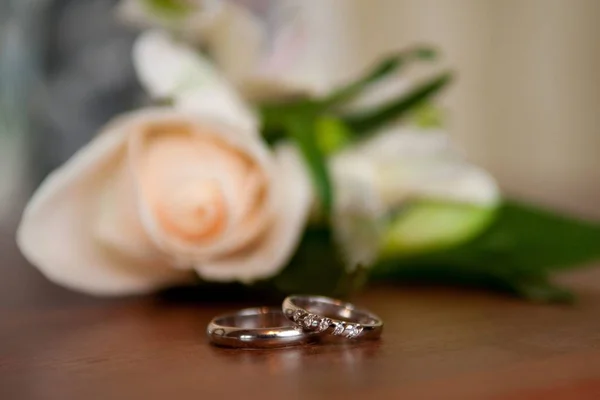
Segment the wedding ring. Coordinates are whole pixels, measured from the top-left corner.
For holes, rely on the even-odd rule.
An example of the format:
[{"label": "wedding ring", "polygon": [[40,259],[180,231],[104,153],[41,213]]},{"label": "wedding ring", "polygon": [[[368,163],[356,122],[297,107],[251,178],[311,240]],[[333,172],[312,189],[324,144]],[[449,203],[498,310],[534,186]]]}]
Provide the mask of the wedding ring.
[{"label": "wedding ring", "polygon": [[207,328],[207,333],[212,343],[223,346],[241,348],[275,348],[301,344],[309,342],[315,336],[308,332],[304,331],[286,318],[279,308],[259,307],[241,310],[237,312],[216,317],[210,322]]},{"label": "wedding ring", "polygon": [[349,339],[375,339],[380,336],[383,328],[383,322],[378,316],[366,310],[357,308],[353,304],[322,296],[300,295],[294,295],[286,298],[282,305],[283,314],[299,327],[308,332],[323,333],[328,333],[332,335],[345,337]]}]

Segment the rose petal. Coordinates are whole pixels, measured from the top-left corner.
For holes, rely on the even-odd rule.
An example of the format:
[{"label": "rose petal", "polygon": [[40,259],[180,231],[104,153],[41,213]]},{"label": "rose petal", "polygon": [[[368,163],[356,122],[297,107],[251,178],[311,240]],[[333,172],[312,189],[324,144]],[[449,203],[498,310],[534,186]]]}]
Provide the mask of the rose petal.
[{"label": "rose petal", "polygon": [[135,259],[148,261],[164,257],[152,243],[145,232],[140,220],[136,200],[136,195],[133,189],[133,179],[126,165],[125,160],[119,160],[112,169],[103,186],[99,185],[97,190],[99,194],[98,200],[100,204],[97,211],[93,217],[93,234],[102,244],[116,251],[124,252]]},{"label": "rose petal", "polygon": [[[137,190],[142,221],[153,242],[165,252],[175,256],[178,264],[185,266],[196,260],[218,253],[229,251],[240,246],[261,229],[261,222],[265,217],[274,196],[270,189],[274,167],[267,149],[256,135],[247,134],[236,128],[203,118],[189,112],[168,109],[155,112],[152,119],[147,120],[145,125],[139,127],[137,134],[130,137],[129,160],[131,168],[136,177]],[[147,193],[144,165],[151,149],[149,139],[153,127],[168,130],[170,124],[185,130],[185,132],[170,131],[171,135],[190,135],[189,145],[194,147],[194,140],[212,140],[230,148],[219,155],[216,148],[201,150],[186,149],[185,143],[178,143],[171,154],[162,154],[166,157],[172,157],[177,153],[181,155],[176,162],[185,163],[185,167],[178,166],[178,171],[187,173],[190,178],[184,185],[194,185],[208,178],[220,183],[227,202],[228,224],[223,233],[208,241],[198,242],[170,234],[165,230]],[[262,206],[256,211],[256,217],[243,226],[239,226],[241,213],[248,211],[244,201],[237,200],[241,196],[253,196],[251,192],[241,193],[249,177],[235,164],[247,160],[258,168],[264,176],[264,185],[267,190]],[[149,176],[164,189],[171,177],[167,176],[172,172],[170,166],[164,165],[164,171],[157,170]],[[188,150],[198,155],[186,154]]]},{"label": "rose petal", "polygon": [[259,242],[251,244],[239,251],[219,258],[196,264],[195,268],[201,276],[209,280],[224,281],[238,280],[244,282],[250,282],[255,280],[272,276],[284,268],[294,254],[305,226],[312,200],[312,194],[311,185],[302,160],[293,147],[281,145],[276,150],[277,174],[273,183],[273,189],[276,193],[279,200],[272,208],[273,217],[263,236],[259,238]]},{"label": "rose petal", "polygon": [[[156,249],[147,246],[145,253],[140,247],[145,247],[143,238],[120,236],[111,237],[109,231],[103,230],[107,243],[102,243],[97,236],[96,218],[99,211],[99,202],[111,179],[117,176],[120,163],[125,154],[126,133],[130,124],[138,122],[145,117],[144,113],[136,113],[116,120],[108,126],[104,132],[46,179],[26,207],[17,234],[18,244],[25,257],[52,281],[79,291],[100,295],[116,295],[148,292],[163,286],[189,281],[190,274],[166,267],[163,260],[136,258],[136,253],[155,254]],[[136,251],[130,254],[126,251],[132,247],[127,241],[136,242]],[[135,227],[129,232],[136,232]],[[120,226],[126,228],[127,223]]]},{"label": "rose petal", "polygon": [[236,218],[235,198],[239,196],[235,189],[243,184],[246,166],[243,158],[236,156],[235,152],[214,139],[210,129],[190,122],[174,121],[152,121],[141,127],[131,139],[131,165],[136,177],[140,197],[157,227],[165,236],[172,237],[174,242],[180,241],[182,246],[204,246],[213,242],[229,229]]}]

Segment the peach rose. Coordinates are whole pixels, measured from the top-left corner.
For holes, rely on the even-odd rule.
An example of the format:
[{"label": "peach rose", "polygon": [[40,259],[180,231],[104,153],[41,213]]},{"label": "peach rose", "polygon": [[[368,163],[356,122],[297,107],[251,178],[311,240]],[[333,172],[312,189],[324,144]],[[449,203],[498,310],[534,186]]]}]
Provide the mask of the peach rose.
[{"label": "peach rose", "polygon": [[45,180],[26,208],[18,232],[18,243],[25,257],[51,280],[71,288],[98,295],[115,295],[147,292],[168,285],[193,281],[195,273],[206,280],[247,282],[272,276],[282,269],[294,252],[305,224],[311,201],[311,190],[301,160],[292,147],[282,146],[271,152],[262,142],[257,132],[244,130],[206,116],[173,108],[156,108],[130,113],[111,122],[101,134]]}]

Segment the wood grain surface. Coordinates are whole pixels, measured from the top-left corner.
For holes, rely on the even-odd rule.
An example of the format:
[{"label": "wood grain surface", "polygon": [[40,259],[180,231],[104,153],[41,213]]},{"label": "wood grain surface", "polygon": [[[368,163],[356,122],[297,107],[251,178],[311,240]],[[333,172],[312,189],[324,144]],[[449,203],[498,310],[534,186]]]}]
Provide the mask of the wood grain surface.
[{"label": "wood grain surface", "polygon": [[236,350],[213,347],[206,340],[204,329],[209,320],[217,313],[255,304],[218,304],[176,301],[155,297],[119,299],[98,299],[70,292],[49,283],[22,259],[8,234],[0,242],[0,399],[296,399],[483,399],[600,399],[600,295],[598,271],[590,270],[568,276],[569,283],[578,288],[580,299],[575,306],[549,306],[532,304],[495,294],[448,289],[393,287],[372,288],[356,299],[357,303],[370,308],[384,319],[386,325],[381,341],[343,345],[333,344],[272,350]]}]

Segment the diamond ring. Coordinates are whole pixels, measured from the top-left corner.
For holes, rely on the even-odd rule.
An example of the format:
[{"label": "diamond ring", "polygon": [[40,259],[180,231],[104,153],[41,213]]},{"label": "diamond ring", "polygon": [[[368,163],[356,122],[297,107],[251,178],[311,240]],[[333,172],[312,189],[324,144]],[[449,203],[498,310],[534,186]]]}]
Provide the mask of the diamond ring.
[{"label": "diamond ring", "polygon": [[350,339],[375,339],[380,336],[383,328],[383,322],[379,317],[369,311],[357,308],[353,304],[322,296],[302,295],[294,295],[286,298],[281,306],[285,316],[306,332],[325,333]]}]

